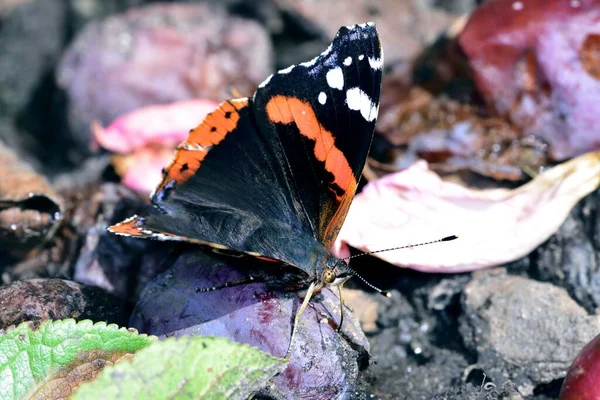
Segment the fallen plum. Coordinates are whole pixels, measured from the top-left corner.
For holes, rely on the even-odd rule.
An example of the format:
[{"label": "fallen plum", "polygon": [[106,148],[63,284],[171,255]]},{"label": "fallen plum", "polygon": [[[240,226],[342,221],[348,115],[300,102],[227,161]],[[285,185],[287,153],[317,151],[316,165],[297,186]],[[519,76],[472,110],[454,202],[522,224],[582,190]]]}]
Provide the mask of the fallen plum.
[{"label": "fallen plum", "polygon": [[[234,281],[248,275],[248,266],[254,274],[257,266],[255,260],[228,258],[202,252],[185,252],[174,264],[171,269],[157,276],[143,291],[130,320],[130,325],[145,333],[168,336],[197,335],[214,335],[249,344],[278,357],[284,357],[289,344],[293,321],[301,300],[295,292],[281,292],[257,282],[210,291],[197,293],[197,288],[206,288]],[[340,316],[339,299],[329,289],[324,289],[312,299],[302,317],[287,368],[270,382],[262,394],[275,398],[300,398],[323,399],[342,398],[354,389],[359,369],[367,365],[369,345],[357,322],[347,308],[344,312],[345,316],[342,331],[338,333],[337,328]],[[265,266],[268,272],[276,273],[281,267],[270,264]]]},{"label": "fallen plum", "polygon": [[575,359],[570,367],[562,386],[559,398],[561,400],[591,400],[600,398],[600,334],[591,340],[580,352]]},{"label": "fallen plum", "polygon": [[105,126],[123,114],[145,106],[195,98],[230,99],[230,89],[234,88],[242,94],[250,94],[258,83],[271,72],[271,42],[264,28],[252,20],[229,16],[223,7],[205,2],[192,4],[155,4],[132,8],[127,11],[87,25],[77,36],[65,53],[56,72],[58,85],[65,90],[68,101],[68,124],[76,139],[85,147],[89,143],[90,125],[96,120]]},{"label": "fallen plum", "polygon": [[600,97],[597,50],[600,31],[600,2],[596,0],[501,0],[487,2],[476,9],[459,38],[459,43],[469,59],[477,86],[490,106],[497,113],[506,117],[526,133],[533,133],[549,144],[550,154],[555,160],[563,160],[593,150],[600,149],[600,137],[597,133],[598,117],[596,106]]}]

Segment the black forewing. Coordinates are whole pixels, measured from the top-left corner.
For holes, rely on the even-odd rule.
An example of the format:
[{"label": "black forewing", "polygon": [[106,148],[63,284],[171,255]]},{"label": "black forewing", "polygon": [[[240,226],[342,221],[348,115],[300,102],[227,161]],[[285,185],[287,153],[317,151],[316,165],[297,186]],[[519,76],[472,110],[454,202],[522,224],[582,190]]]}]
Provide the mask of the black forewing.
[{"label": "black forewing", "polygon": [[306,263],[307,254],[312,244],[307,244],[305,240],[310,239],[310,227],[296,197],[295,189],[290,186],[291,177],[279,143],[270,131],[262,132],[257,129],[251,109],[252,101],[239,111],[240,117],[236,128],[208,152],[198,171],[185,182],[178,185],[166,195],[155,201],[164,214],[149,216],[143,219],[143,229],[175,235],[172,240],[196,239],[209,243],[215,243],[234,250],[255,253],[298,266]]},{"label": "black forewing", "polygon": [[[374,25],[369,23],[340,29],[330,48],[312,61],[294,66],[273,75],[259,87],[254,96],[256,119],[261,131],[273,130],[281,143],[293,177],[293,183],[311,227],[314,237],[329,247],[333,242],[344,220],[363,168],[372,139],[379,102],[383,62],[380,42]],[[345,156],[353,176],[353,181],[341,188],[331,183],[337,178],[326,167],[326,163],[315,156],[315,140],[300,133],[297,124],[273,124],[267,105],[276,95],[308,101],[322,127],[321,132],[334,134],[335,146]],[[358,89],[364,94],[362,104],[357,104]],[[290,113],[284,109],[281,113]],[[335,167],[328,168],[336,172]],[[343,173],[342,166],[338,173]]]}]

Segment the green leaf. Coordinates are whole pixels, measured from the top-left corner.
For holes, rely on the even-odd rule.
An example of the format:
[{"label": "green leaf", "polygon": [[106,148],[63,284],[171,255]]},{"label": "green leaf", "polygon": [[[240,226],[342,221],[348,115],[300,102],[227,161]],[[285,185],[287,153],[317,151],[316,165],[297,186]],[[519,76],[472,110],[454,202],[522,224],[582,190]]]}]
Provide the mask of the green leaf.
[{"label": "green leaf", "polygon": [[24,323],[0,332],[0,399],[12,399],[67,398],[83,381],[91,379],[106,365],[110,365],[124,357],[148,345],[157,338],[141,335],[136,331],[100,322],[95,324],[88,320],[77,322],[71,319],[59,321],[46,321],[41,323],[36,330],[31,323]]},{"label": "green leaf", "polygon": [[195,336],[191,337],[171,338],[161,342],[157,342],[136,354],[132,363],[124,362],[104,369],[93,382],[85,383],[75,394],[73,400],[96,399],[239,399],[246,399],[251,394],[265,385],[270,378],[284,369],[286,365],[284,359],[279,359],[248,345],[236,343],[223,338]]}]

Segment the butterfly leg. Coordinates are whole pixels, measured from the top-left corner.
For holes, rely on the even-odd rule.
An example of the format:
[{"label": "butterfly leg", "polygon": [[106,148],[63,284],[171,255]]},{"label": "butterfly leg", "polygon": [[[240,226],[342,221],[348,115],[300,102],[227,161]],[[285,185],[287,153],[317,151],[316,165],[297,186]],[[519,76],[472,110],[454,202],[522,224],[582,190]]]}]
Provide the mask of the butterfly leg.
[{"label": "butterfly leg", "polygon": [[291,350],[297,330],[298,326],[301,316],[308,305],[309,301],[312,296],[317,285],[317,282],[313,282],[308,288],[303,302],[297,312],[295,317],[290,342],[286,354],[285,359],[289,361],[291,354]]},{"label": "butterfly leg", "polygon": [[339,333],[342,329],[344,317],[344,304],[342,292],[343,285],[352,277],[348,277],[339,284],[337,285],[340,303],[340,312],[341,314],[340,318],[340,322],[338,326],[337,330]]},{"label": "butterfly leg", "polygon": [[340,304],[340,322],[337,329],[338,332],[342,330],[343,323],[344,317],[344,305],[342,291],[342,285],[344,284],[340,284],[339,286],[338,284],[338,289]]},{"label": "butterfly leg", "polygon": [[254,276],[250,275],[233,281],[227,282],[221,285],[210,287],[200,287],[196,288],[196,293],[206,292],[213,291],[225,288],[244,284],[260,282],[262,280],[257,280]]}]

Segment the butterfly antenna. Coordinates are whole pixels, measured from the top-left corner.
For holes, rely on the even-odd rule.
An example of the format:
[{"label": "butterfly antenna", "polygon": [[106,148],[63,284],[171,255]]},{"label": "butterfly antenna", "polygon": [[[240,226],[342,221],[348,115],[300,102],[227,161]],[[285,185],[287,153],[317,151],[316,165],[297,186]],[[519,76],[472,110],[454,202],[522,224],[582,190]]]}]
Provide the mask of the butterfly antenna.
[{"label": "butterfly antenna", "polygon": [[354,269],[349,266],[345,267],[355,276],[365,283],[367,286],[376,291],[382,295],[389,298],[391,297],[391,293],[380,289],[369,282],[355,271]]},{"label": "butterfly antenna", "polygon": [[[427,245],[435,243],[450,241],[454,240],[459,237],[455,235],[451,235],[437,240],[426,242],[409,245],[400,246],[391,248],[377,250],[369,252],[362,253],[344,258],[344,260],[349,260],[353,258],[359,257],[376,253],[415,247]],[[348,265],[346,268],[355,276],[359,278],[362,281],[369,287],[374,290],[386,297],[391,298],[391,293],[380,289],[369,282]]]},{"label": "butterfly antenna", "polygon": [[437,240],[408,245],[401,246],[383,249],[362,253],[343,258],[346,260],[349,260],[353,258],[369,255],[382,252],[397,250],[401,249],[412,248],[432,244],[442,242],[451,241],[459,238],[455,235],[451,235]]}]

